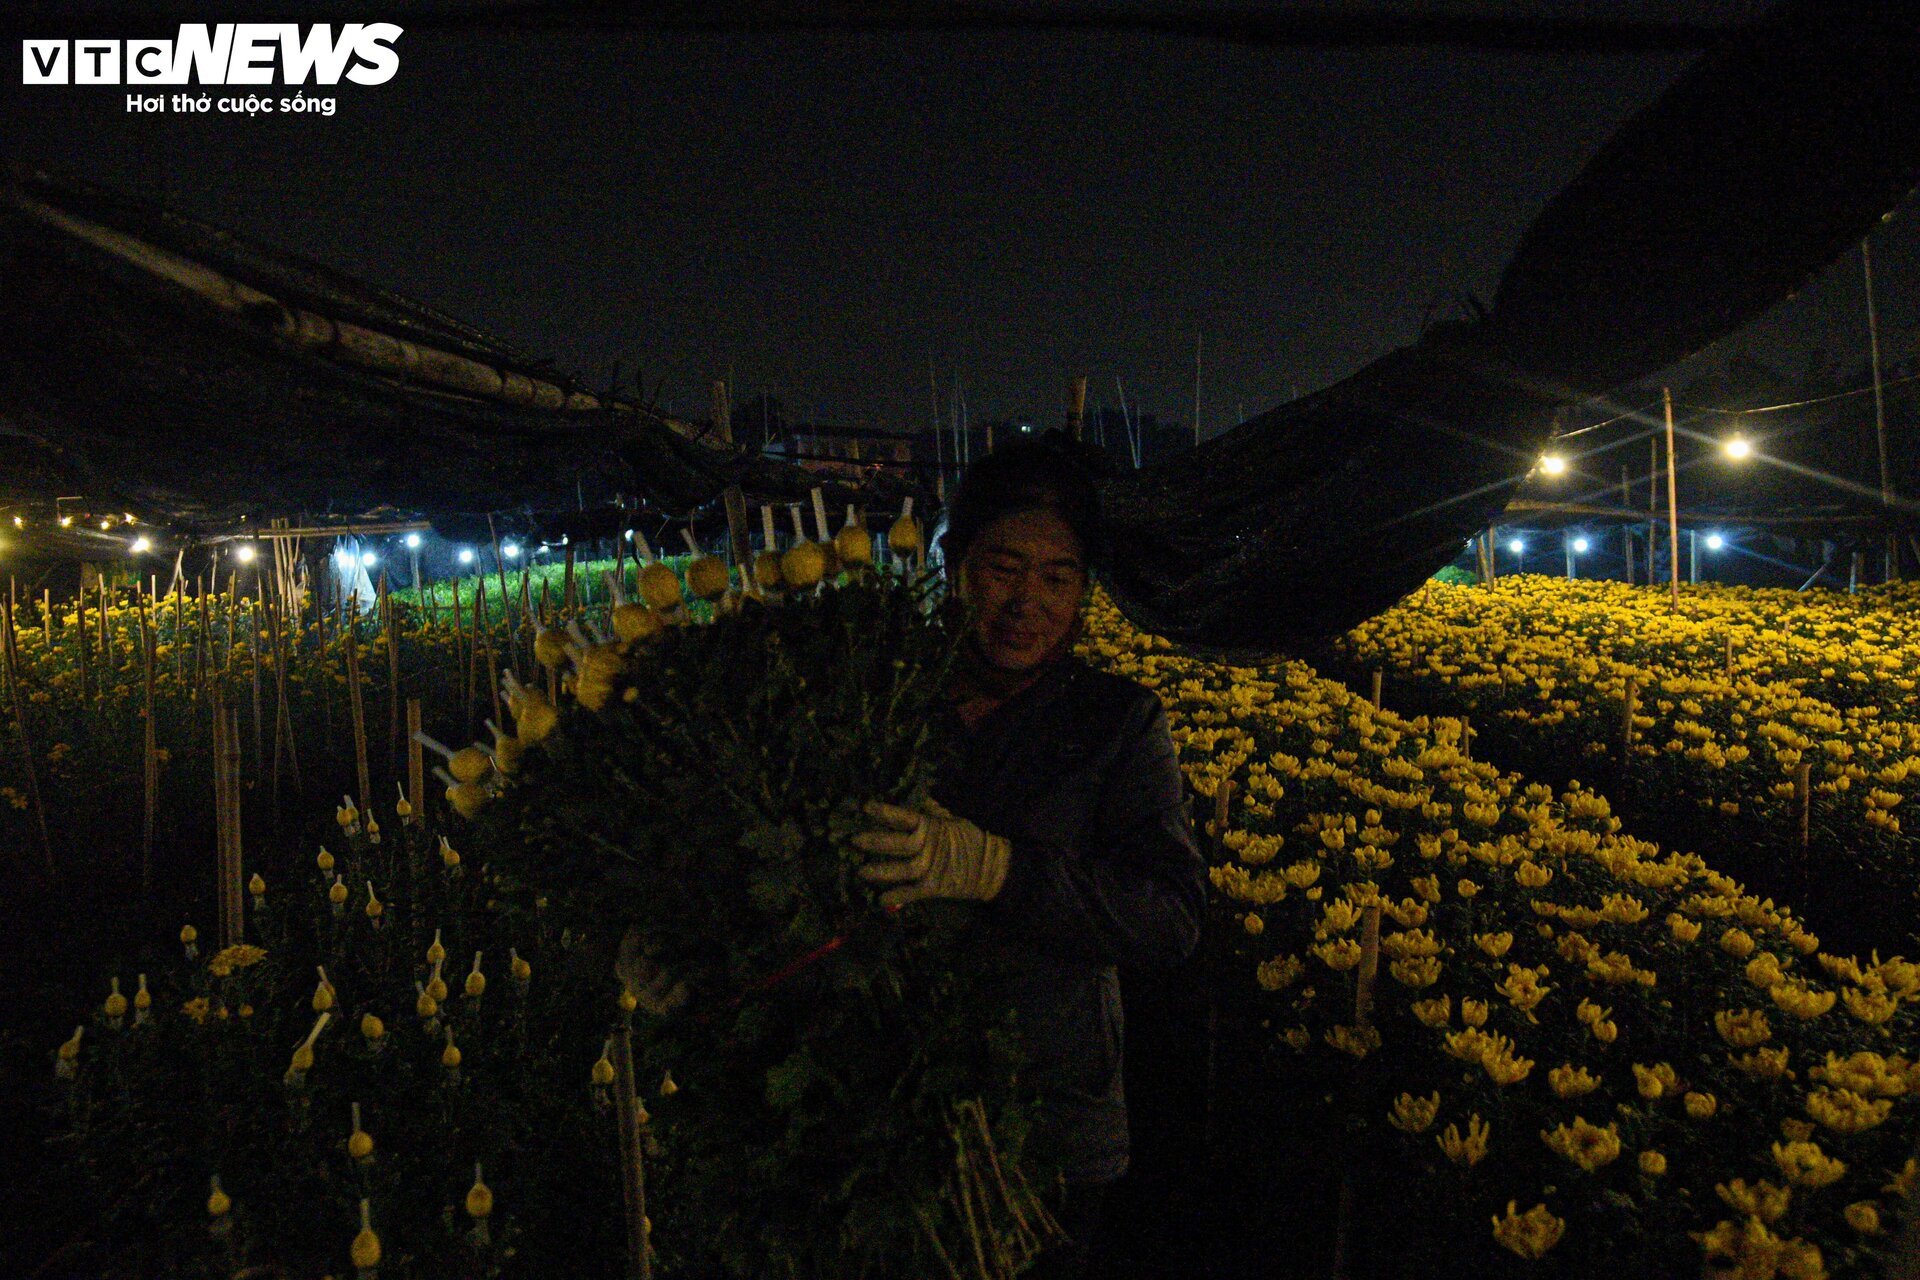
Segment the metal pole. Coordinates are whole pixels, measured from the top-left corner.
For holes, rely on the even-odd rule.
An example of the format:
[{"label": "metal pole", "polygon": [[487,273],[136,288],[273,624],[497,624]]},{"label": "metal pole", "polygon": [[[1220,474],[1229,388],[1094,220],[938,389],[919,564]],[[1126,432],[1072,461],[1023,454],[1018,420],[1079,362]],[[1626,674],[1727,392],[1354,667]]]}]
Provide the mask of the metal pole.
[{"label": "metal pole", "polygon": [[[1883,514],[1890,519],[1892,502],[1880,353],[1869,241],[1864,237],[1861,246],[1873,384],[1878,462]],[[1899,558],[1897,536],[1890,528],[1886,533],[1885,558],[1885,578],[1891,580],[1899,578]]]},{"label": "metal pole", "polygon": [[1575,576],[1574,552],[1572,542],[1572,537],[1569,531],[1563,529],[1563,548],[1565,560],[1566,576],[1571,581]]},{"label": "metal pole", "polygon": [[1679,585],[1677,495],[1673,413],[1670,389],[1663,387],[1663,401],[1666,436],[1669,542],[1671,573],[1671,608],[1677,612],[1679,607]]},{"label": "metal pole", "polygon": [[1698,531],[1690,529],[1688,532],[1689,536],[1689,584],[1697,584],[1699,580]]},{"label": "metal pole", "polygon": [[[1634,555],[1632,525],[1630,521],[1622,523],[1623,557],[1626,584],[1632,585],[1634,581]],[[1621,463],[1621,507],[1624,511],[1630,508],[1630,491],[1627,464]]]}]

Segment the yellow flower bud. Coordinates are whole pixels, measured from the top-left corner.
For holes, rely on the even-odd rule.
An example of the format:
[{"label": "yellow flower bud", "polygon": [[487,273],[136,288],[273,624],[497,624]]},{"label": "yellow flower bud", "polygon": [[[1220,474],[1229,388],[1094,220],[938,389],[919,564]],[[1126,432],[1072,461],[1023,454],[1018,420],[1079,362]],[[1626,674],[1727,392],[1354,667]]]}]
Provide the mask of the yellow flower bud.
[{"label": "yellow flower bud", "polygon": [[350,1253],[351,1259],[356,1268],[365,1270],[377,1267],[382,1257],[382,1250],[379,1238],[370,1225],[369,1202],[364,1199],[360,1201],[361,1226],[352,1243]]},{"label": "yellow flower bud", "polygon": [[369,1012],[363,1015],[360,1024],[360,1029],[363,1036],[369,1043],[376,1043],[384,1037],[385,1029],[383,1021],[373,1013]]},{"label": "yellow flower bud", "polygon": [[474,1181],[467,1194],[465,1201],[465,1208],[468,1215],[476,1219],[484,1219],[491,1214],[493,1207],[493,1194],[483,1181],[480,1163],[476,1163]]},{"label": "yellow flower bud", "polygon": [[324,873],[331,872],[335,865],[335,858],[323,845],[319,851],[316,861],[319,870]]},{"label": "yellow flower bud", "polygon": [[232,1204],[231,1198],[223,1190],[219,1176],[215,1174],[210,1180],[210,1194],[206,1204],[208,1214],[212,1218],[221,1218],[231,1211]]}]

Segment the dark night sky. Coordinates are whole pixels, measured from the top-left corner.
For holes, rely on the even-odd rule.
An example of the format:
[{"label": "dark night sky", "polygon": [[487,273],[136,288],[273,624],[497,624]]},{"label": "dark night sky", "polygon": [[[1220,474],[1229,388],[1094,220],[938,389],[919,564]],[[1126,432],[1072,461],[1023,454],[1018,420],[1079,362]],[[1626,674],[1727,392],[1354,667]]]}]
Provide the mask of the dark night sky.
[{"label": "dark night sky", "polygon": [[[1313,390],[1416,338],[1427,310],[1469,290],[1486,298],[1527,223],[1627,115],[1656,96],[1689,55],[1526,55],[1437,50],[1312,51],[1128,35],[934,34],[692,36],[584,31],[522,34],[416,29],[399,40],[400,73],[384,87],[340,86],[335,117],[129,116],[121,89],[24,89],[9,75],[4,143],[14,155],[148,194],[438,306],[600,383],[614,358],[636,359],[682,412],[704,413],[706,382],[732,369],[737,399],[769,387],[810,415],[915,427],[929,419],[928,360],[964,377],[972,417],[1055,416],[1069,374],[1092,374],[1092,399],[1112,403],[1116,373],[1137,405],[1183,421],[1191,415],[1194,333],[1205,333],[1204,420],[1209,433],[1293,393]],[[1744,345],[1793,369],[1815,345],[1863,359],[1858,255],[1708,358]],[[1889,356],[1910,350],[1920,315],[1920,235],[1909,212],[1875,234]],[[1643,3],[1455,5],[1476,12],[1738,20],[1758,3]]]}]

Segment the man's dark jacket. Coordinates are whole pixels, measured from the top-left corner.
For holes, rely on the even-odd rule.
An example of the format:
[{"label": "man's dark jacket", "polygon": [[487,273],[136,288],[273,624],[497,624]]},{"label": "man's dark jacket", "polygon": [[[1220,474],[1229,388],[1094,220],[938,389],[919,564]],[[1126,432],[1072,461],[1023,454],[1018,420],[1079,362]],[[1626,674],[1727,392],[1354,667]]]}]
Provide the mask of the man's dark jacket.
[{"label": "man's dark jacket", "polygon": [[1150,689],[1065,659],[964,733],[965,750],[934,786],[934,797],[948,809],[1012,843],[1009,870],[999,895],[982,908],[983,944],[1012,970],[1009,993],[1044,1109],[1033,1139],[1039,1151],[1057,1158],[1069,1182],[1111,1182],[1128,1168],[1128,1124],[1122,1085],[1122,1015],[1117,968],[1164,969],[1185,960],[1198,940],[1206,874],[1188,821],[1181,773],[1162,705]]}]

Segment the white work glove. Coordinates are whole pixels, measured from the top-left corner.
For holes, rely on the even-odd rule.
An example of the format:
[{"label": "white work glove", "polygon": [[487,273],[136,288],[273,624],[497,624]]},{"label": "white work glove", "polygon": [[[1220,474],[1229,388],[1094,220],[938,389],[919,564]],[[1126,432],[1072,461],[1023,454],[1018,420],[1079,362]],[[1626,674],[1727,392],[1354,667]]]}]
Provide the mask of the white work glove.
[{"label": "white work glove", "polygon": [[876,856],[858,871],[868,883],[892,885],[879,899],[888,909],[929,898],[989,901],[999,893],[1005,879],[1011,852],[1010,842],[954,815],[929,798],[913,809],[872,800],[863,810],[876,825],[851,837],[855,847]]}]

